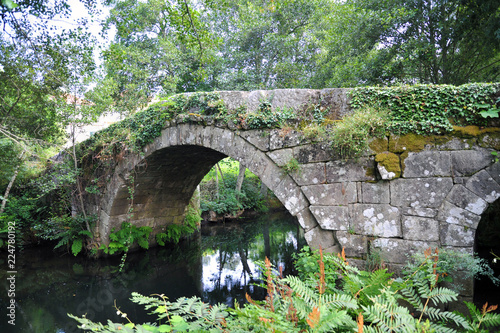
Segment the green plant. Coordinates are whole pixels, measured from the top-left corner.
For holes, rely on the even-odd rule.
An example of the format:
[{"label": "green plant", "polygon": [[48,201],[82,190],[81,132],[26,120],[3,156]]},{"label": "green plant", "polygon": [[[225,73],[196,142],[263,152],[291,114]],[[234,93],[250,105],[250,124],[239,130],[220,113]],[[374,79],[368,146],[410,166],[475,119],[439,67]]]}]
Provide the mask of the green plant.
[{"label": "green plant", "polygon": [[122,222],[120,230],[112,229],[109,237],[111,241],[107,246],[103,244],[100,248],[107,254],[114,254],[122,252],[126,253],[133,244],[137,243],[141,248],[148,249],[150,244],[148,242],[150,233],[152,232],[152,228],[148,226],[144,226],[138,227],[126,221]]},{"label": "green plant", "polygon": [[373,332],[401,333],[406,332],[484,332],[483,328],[500,325],[500,314],[491,313],[497,308],[486,304],[480,311],[472,303],[466,303],[472,315],[468,316],[443,310],[443,305],[457,300],[457,293],[438,284],[446,272],[440,265],[439,251],[426,250],[421,261],[396,279],[385,269],[379,269],[372,272],[362,271],[349,264],[343,251],[340,255],[325,254],[320,250],[311,253],[307,247],[297,255],[298,276],[283,277],[281,272],[276,272],[268,259],[261,266],[267,295],[264,301],[256,301],[246,296],[248,303],[241,308],[237,303],[233,311],[220,305],[209,307],[196,298],[188,299],[182,298],[173,303],[168,302],[163,295],[145,297],[134,293],[132,300],[136,303],[144,305],[158,316],[159,324],[134,324],[119,308],[117,312],[129,321],[126,325],[108,321],[108,325],[93,322],[85,318],[72,317],[80,323],[80,328],[100,332],[169,332],[173,330],[221,332]]},{"label": "green plant", "polygon": [[301,166],[297,159],[293,158],[291,158],[281,167],[284,172],[289,174],[290,173],[300,173],[301,171]]},{"label": "green plant", "polygon": [[358,157],[368,150],[368,137],[380,137],[386,133],[389,120],[389,112],[385,110],[368,107],[364,108],[356,109],[353,113],[346,116],[340,121],[336,122],[335,126],[332,128],[330,138],[332,148],[338,151],[342,158],[354,158]]},{"label": "green plant", "polygon": [[74,217],[65,215],[63,216],[55,216],[41,223],[33,225],[33,229],[36,231],[36,235],[41,238],[47,240],[54,240],[58,241],[54,248],[55,249],[66,245],[69,251],[70,248],[72,254],[75,256],[82,252],[83,246],[87,239],[93,239],[93,234],[86,229],[86,224],[93,225],[97,219],[97,215],[92,215],[85,217],[81,215]]},{"label": "green plant", "polygon": [[393,133],[404,134],[411,132],[424,135],[429,134],[438,134],[451,131],[453,125],[485,125],[485,117],[497,114],[495,105],[498,101],[494,102],[493,97],[499,89],[499,83],[486,84],[482,82],[458,86],[444,85],[424,85],[381,87],[361,87],[351,90],[351,105],[355,110],[367,106],[386,109],[390,110],[390,117],[391,121],[388,127]]},{"label": "green plant", "polygon": [[156,236],[157,243],[163,247],[166,243],[164,242],[169,242],[178,243],[181,237],[185,237],[189,235],[198,230],[200,224],[201,218],[199,210],[190,205],[189,204],[183,224],[179,225],[175,224],[167,225],[165,233],[158,233]]}]

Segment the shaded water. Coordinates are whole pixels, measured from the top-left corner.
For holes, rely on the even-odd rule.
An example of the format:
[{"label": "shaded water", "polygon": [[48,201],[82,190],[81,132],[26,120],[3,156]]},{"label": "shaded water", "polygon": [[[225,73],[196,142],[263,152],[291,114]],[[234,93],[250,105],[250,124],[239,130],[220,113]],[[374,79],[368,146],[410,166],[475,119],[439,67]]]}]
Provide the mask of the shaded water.
[{"label": "shaded water", "polygon": [[[119,322],[123,321],[116,314],[114,303],[134,321],[139,323],[151,320],[141,307],[129,301],[131,291],[135,291],[145,295],[164,294],[172,300],[182,296],[200,296],[204,302],[233,305],[235,301],[242,303],[246,292],[256,299],[263,298],[265,291],[252,285],[261,276],[256,262],[268,256],[276,267],[281,266],[285,273],[292,273],[292,254],[305,244],[295,219],[287,213],[276,213],[238,222],[204,226],[198,236],[173,248],[158,248],[129,255],[123,273],[118,273],[120,258],[111,258],[103,260],[93,260],[54,253],[49,247],[32,248],[17,254],[16,302],[16,327],[8,325],[5,314],[0,322],[0,332],[79,332],[74,321],[67,317],[67,312],[79,316],[86,314],[89,319],[104,322],[108,319]],[[3,315],[8,304],[3,292],[0,303]],[[6,275],[2,270],[1,278],[5,287]]]}]

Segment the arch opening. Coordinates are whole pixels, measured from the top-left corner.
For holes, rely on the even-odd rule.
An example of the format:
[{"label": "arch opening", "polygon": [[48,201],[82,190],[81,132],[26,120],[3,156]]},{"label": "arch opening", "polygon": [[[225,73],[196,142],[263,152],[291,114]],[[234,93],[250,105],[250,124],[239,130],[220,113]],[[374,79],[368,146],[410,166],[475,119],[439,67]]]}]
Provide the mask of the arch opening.
[{"label": "arch opening", "polygon": [[[487,261],[490,267],[493,269],[495,277],[500,277],[500,200],[496,200],[494,203],[490,204],[487,210],[482,214],[481,219],[476,230],[474,246],[474,252],[481,258]],[[487,302],[490,304],[497,304],[500,299],[500,285],[496,285],[487,277],[483,277],[474,280],[474,303],[479,307]],[[497,309],[496,313],[500,313],[500,309]]]}]

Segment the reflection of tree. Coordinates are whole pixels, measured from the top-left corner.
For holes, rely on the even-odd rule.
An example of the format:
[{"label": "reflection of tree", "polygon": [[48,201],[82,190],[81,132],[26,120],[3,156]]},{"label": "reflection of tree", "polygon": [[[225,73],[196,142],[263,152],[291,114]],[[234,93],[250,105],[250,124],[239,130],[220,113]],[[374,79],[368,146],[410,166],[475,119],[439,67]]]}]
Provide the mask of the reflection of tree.
[{"label": "reflection of tree", "polygon": [[[211,225],[203,230],[202,251],[205,255],[214,254],[218,248],[217,263],[217,274],[211,277],[212,286],[206,286],[203,293],[204,301],[215,303],[223,300],[228,305],[232,306],[235,299],[243,303],[245,293],[248,292],[254,299],[263,299],[265,291],[251,285],[255,280],[256,271],[252,269],[257,261],[263,261],[267,256],[275,266],[285,266],[284,274],[292,274],[292,254],[297,251],[297,227],[290,215],[277,214],[279,215],[265,215],[251,221],[230,222],[225,224]],[[241,270],[236,271],[237,263],[241,264]],[[210,260],[203,260],[204,265],[208,265]]]}]

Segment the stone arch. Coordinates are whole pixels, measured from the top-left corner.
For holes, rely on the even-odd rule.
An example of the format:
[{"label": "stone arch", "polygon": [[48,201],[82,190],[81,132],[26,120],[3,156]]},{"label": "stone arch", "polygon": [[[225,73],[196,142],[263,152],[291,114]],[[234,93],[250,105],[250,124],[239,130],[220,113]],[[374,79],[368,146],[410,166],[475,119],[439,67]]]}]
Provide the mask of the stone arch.
[{"label": "stone arch", "polygon": [[181,223],[184,217],[185,209],[196,187],[208,171],[220,160],[228,156],[242,163],[259,178],[277,197],[291,214],[297,217],[302,227],[306,232],[306,239],[309,243],[313,234],[315,239],[322,235],[324,244],[334,244],[333,232],[322,230],[309,210],[309,203],[302,192],[301,187],[270,158],[265,153],[269,145],[269,130],[256,130],[239,133],[230,129],[192,124],[182,124],[164,129],[159,137],[143,149],[143,154],[132,154],[118,164],[101,202],[99,231],[102,242],[106,243],[111,229],[118,226],[126,219],[130,203],[129,196],[130,176],[134,175],[134,201],[132,222],[138,226],[147,225],[153,227],[154,233],[161,232],[166,225],[173,223]]}]

